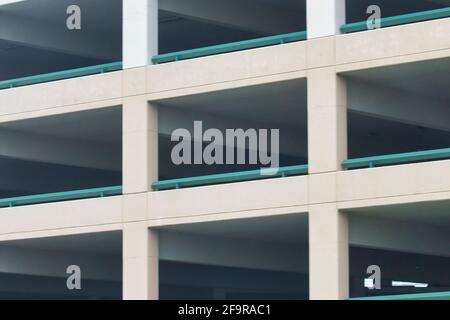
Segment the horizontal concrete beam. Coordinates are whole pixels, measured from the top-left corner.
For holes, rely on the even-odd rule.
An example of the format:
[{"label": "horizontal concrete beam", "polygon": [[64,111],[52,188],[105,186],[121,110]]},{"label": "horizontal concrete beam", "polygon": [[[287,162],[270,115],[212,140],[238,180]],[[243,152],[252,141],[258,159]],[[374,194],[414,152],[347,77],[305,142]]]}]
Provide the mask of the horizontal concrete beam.
[{"label": "horizontal concrete beam", "polygon": [[190,223],[197,220],[206,221],[221,214],[225,218],[259,216],[271,214],[278,214],[301,213],[306,212],[304,207],[308,201],[308,178],[304,176],[293,177],[227,184],[197,188],[192,188],[159,192],[149,192],[148,197],[148,206],[149,219],[153,220],[152,225],[175,223]]},{"label": "horizontal concrete beam", "polygon": [[[446,18],[417,23],[410,24],[389,28],[384,28],[377,30],[366,32],[360,32],[336,36],[336,64],[340,66],[338,71],[342,72],[352,70],[364,69],[378,66],[405,63],[416,58],[412,55],[426,53],[426,57],[418,60],[432,59],[440,56],[439,51],[450,49],[450,41],[447,30],[450,26],[450,18]],[[448,58],[448,53],[444,55]]]},{"label": "horizontal concrete beam", "polygon": [[[101,198],[72,201],[8,208],[1,209],[0,220],[0,234],[2,239],[19,238],[28,238],[28,234],[32,237],[38,235],[39,238],[72,234],[77,230],[83,230],[78,233],[88,233],[101,231],[103,226],[108,232],[108,229],[117,230],[117,225],[123,222],[123,201],[124,197],[118,196]],[[23,232],[22,237],[14,236]]]},{"label": "horizontal concrete beam", "polygon": [[[366,201],[368,206],[377,204],[379,205],[388,204],[395,201],[396,197],[413,196],[417,197],[424,195],[424,199],[429,198],[438,193],[445,193],[450,192],[450,160],[445,160],[441,161],[435,161],[402,165],[388,166],[376,168],[337,172],[337,198],[341,207],[352,207],[351,201]],[[355,207],[360,206],[356,202]]]}]

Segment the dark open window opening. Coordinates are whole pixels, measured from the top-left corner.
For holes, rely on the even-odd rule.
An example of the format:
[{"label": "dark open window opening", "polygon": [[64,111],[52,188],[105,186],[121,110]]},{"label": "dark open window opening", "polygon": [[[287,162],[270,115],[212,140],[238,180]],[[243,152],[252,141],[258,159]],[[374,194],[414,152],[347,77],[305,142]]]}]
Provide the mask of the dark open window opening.
[{"label": "dark open window opening", "polygon": [[199,1],[193,1],[191,5],[189,0],[169,1],[159,0],[159,53],[162,54],[246,40],[269,36],[302,31],[306,31],[306,0],[269,0],[233,1],[209,0],[203,4]]},{"label": "dark open window opening", "polygon": [[369,0],[346,0],[346,22],[351,23],[365,21],[369,18],[370,14],[367,14],[367,8],[372,5],[378,5],[381,10],[381,16],[382,18],[424,11],[450,7],[450,2],[443,0],[380,0],[375,1]]}]

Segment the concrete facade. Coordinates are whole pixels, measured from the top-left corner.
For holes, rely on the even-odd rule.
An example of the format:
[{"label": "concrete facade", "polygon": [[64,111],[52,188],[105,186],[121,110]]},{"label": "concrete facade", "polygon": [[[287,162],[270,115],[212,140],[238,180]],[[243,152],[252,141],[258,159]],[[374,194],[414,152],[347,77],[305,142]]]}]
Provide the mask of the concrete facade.
[{"label": "concrete facade", "polygon": [[[356,243],[365,246],[361,236],[351,236],[348,213],[360,210],[426,204],[450,200],[450,160],[443,160],[345,171],[340,163],[349,157],[347,112],[351,107],[348,100],[349,73],[437,60],[450,57],[450,18],[442,19],[349,34],[339,34],[339,26],[345,22],[345,6],[342,1],[307,1],[308,23],[308,40],[286,44],[240,51],[151,66],[150,60],[158,51],[157,0],[125,1],[123,21],[123,50],[124,70],[9,89],[0,90],[0,124],[119,106],[122,110],[122,176],[123,194],[118,196],[22,206],[0,209],[0,242],[6,242],[116,231],[122,231],[122,299],[158,300],[160,294],[161,252],[160,231],[193,224],[216,223],[300,214],[308,216],[309,298],[337,300],[350,298],[350,267],[349,246]],[[309,171],[308,175],[163,191],[152,190],[151,185],[159,176],[158,106],[161,101],[235,90],[304,79],[307,83],[307,131]],[[431,244],[439,232],[421,229],[434,249],[423,249],[429,253],[435,249],[439,255],[450,254],[445,243],[450,244],[449,235],[441,234],[442,249]],[[409,246],[399,241],[385,246],[399,251]],[[369,222],[361,222],[361,229],[373,230]],[[208,259],[213,261],[216,253],[211,253]]]}]

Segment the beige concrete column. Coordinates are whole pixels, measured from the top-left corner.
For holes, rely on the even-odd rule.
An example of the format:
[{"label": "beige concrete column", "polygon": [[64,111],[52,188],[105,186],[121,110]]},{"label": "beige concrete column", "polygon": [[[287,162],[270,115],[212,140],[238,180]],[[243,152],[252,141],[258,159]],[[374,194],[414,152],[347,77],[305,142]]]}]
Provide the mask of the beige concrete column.
[{"label": "beige concrete column", "polygon": [[151,184],[158,179],[158,116],[157,107],[148,103],[145,95],[138,95],[124,98],[123,103],[123,182],[124,194],[139,193],[146,192],[151,190]]},{"label": "beige concrete column", "polygon": [[158,235],[157,231],[149,229],[145,222],[124,223],[123,232],[123,300],[155,300],[159,299],[159,250]]},{"label": "beige concrete column", "polygon": [[338,211],[335,204],[322,204],[311,206],[309,210],[309,274],[310,300],[337,300],[349,298],[349,254],[348,231],[348,220],[347,215]]},{"label": "beige concrete column", "polygon": [[309,173],[311,174],[336,171],[341,169],[341,162],[347,158],[347,102],[346,85],[345,80],[336,74],[334,66],[314,69],[308,71],[308,145]]},{"label": "beige concrete column", "polygon": [[[308,135],[309,181],[309,215],[310,299],[345,299],[349,296],[348,225],[347,216],[339,212],[336,205],[337,197],[336,171],[341,170],[341,161],[347,158],[347,98],[345,80],[337,75],[334,67],[318,67],[308,71]],[[324,46],[329,40],[323,39]],[[316,65],[325,64],[316,62]]]}]

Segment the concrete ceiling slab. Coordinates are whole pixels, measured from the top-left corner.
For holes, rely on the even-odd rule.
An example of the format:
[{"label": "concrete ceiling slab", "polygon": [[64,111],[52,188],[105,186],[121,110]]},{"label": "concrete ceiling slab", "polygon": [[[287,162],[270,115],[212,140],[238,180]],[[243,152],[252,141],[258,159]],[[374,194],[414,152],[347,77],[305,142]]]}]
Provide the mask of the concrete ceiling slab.
[{"label": "concrete ceiling slab", "polygon": [[195,234],[205,236],[229,238],[240,239],[244,240],[283,243],[299,243],[303,244],[307,243],[308,235],[308,218],[307,214],[300,214],[295,214],[245,219],[226,220],[213,222],[189,224],[162,227],[161,230],[164,230]]},{"label": "concrete ceiling slab", "polygon": [[362,215],[375,218],[395,220],[396,221],[410,222],[420,224],[427,224],[439,227],[450,227],[450,200],[444,201],[436,201],[424,202],[407,204],[384,206],[347,210],[347,212],[352,215]]},{"label": "concrete ceiling slab", "polygon": [[121,107],[111,107],[85,111],[69,113],[60,115],[36,118],[12,122],[0,123],[0,131],[7,130],[33,135],[40,135],[61,138],[112,144],[121,144],[122,134],[122,111]]},{"label": "concrete ceiling slab", "polygon": [[18,248],[33,249],[37,250],[66,252],[79,253],[115,254],[121,255],[122,249],[122,235],[120,231],[112,231],[110,232],[103,232],[84,234],[65,236],[55,237],[37,238],[21,240],[7,241],[1,242],[0,246],[8,246]]},{"label": "concrete ceiling slab", "polygon": [[306,125],[306,107],[307,99],[306,78],[297,80],[287,81],[214,92],[158,101],[159,105],[164,108],[171,107],[188,110],[188,111],[208,113],[217,116],[221,116],[238,118],[242,120],[251,120],[275,125],[296,127],[303,123]]}]

